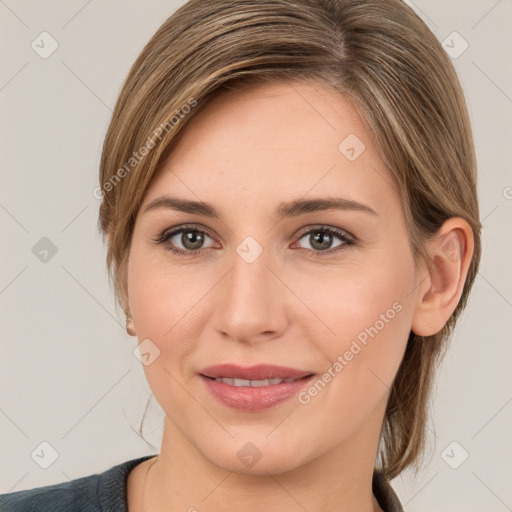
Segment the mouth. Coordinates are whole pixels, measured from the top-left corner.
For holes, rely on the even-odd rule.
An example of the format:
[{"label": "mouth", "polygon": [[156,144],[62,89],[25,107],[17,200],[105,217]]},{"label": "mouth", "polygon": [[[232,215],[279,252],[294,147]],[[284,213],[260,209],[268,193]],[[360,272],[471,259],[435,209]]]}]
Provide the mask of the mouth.
[{"label": "mouth", "polygon": [[251,412],[261,411],[272,407],[291,398],[299,393],[313,378],[315,373],[294,368],[271,365],[259,365],[250,367],[231,364],[222,364],[203,369],[199,374],[206,387],[213,397],[222,404],[231,408]]},{"label": "mouth", "polygon": [[262,387],[281,384],[282,383],[289,383],[307,379],[314,374],[310,374],[300,378],[277,378],[254,380],[244,379],[240,378],[220,377],[215,378],[200,374],[204,377],[236,387]]},{"label": "mouth", "polygon": [[[274,384],[278,384],[282,381],[289,381],[298,380],[313,375],[314,372],[291,367],[280,366],[269,364],[260,364],[252,366],[248,366],[232,363],[224,363],[203,368],[199,374],[205,377],[215,379],[227,379],[225,382],[232,385],[241,386],[253,386],[255,387]],[[233,382],[229,381],[230,378]]]}]

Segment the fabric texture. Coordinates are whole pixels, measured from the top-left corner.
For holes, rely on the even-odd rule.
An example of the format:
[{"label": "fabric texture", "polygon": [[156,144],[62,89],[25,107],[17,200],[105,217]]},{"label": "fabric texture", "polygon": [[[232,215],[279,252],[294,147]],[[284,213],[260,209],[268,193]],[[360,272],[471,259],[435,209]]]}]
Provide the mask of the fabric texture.
[{"label": "fabric texture", "polygon": [[0,495],[0,512],[127,512],[126,482],[129,472],[140,463],[155,456],[151,455],[123,462],[102,473],[79,478],[66,482]]},{"label": "fabric texture", "polygon": [[[126,485],[128,475],[133,468],[142,462],[155,456],[150,455],[126,461],[115,466],[102,473],[78,478],[67,482],[4,494],[0,495],[0,512],[127,512],[127,498]],[[372,484],[374,494],[384,512],[403,512],[402,506],[390,483],[378,472],[374,472]]]}]

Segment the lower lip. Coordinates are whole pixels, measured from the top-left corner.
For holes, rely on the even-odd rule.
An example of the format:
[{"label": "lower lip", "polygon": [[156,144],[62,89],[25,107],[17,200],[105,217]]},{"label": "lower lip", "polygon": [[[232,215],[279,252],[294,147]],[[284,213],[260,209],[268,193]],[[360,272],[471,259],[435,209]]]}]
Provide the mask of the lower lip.
[{"label": "lower lip", "polygon": [[200,375],[201,378],[215,398],[223,404],[236,409],[247,411],[261,411],[273,407],[279,403],[289,399],[295,395],[313,379],[314,375],[296,381],[265,386],[257,387],[242,386],[238,387],[234,386]]}]

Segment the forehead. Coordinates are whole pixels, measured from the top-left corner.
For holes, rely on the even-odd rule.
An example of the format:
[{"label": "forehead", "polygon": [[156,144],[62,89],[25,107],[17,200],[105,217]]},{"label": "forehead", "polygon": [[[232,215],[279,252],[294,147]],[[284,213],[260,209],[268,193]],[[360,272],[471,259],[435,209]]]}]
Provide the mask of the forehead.
[{"label": "forehead", "polygon": [[206,105],[186,127],[173,151],[149,187],[144,204],[164,193],[178,193],[191,199],[249,207],[254,203],[275,203],[287,198],[295,198],[310,194],[315,196],[342,195],[373,204],[377,210],[400,200],[394,180],[383,164],[363,120],[353,103],[344,95],[321,83],[288,83],[268,84],[223,91]]}]

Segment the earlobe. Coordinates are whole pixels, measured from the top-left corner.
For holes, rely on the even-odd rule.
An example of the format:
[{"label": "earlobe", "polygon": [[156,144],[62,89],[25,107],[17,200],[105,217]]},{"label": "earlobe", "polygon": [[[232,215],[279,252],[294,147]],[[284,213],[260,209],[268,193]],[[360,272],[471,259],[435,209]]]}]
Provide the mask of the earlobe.
[{"label": "earlobe", "polygon": [[428,243],[428,251],[431,260],[425,265],[427,273],[419,287],[411,329],[417,336],[432,336],[442,329],[457,306],[461,296],[474,249],[473,234],[471,227],[464,219],[457,217],[446,220],[439,231],[439,235]]},{"label": "earlobe", "polygon": [[126,332],[131,336],[136,336],[136,332],[134,324],[134,321],[130,314],[127,314],[126,317]]}]

